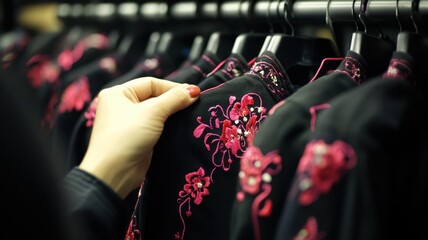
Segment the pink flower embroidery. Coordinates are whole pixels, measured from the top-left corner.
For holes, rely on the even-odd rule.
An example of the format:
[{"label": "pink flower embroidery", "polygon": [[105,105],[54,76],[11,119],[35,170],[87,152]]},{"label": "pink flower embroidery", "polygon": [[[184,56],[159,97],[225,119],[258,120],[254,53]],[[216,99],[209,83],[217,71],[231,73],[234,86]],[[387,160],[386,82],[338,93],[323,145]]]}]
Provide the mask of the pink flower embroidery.
[{"label": "pink flower embroidery", "polygon": [[[179,212],[183,225],[182,232],[175,232],[175,239],[183,239],[184,237],[186,226],[182,209],[187,202],[187,210],[184,214],[189,218],[192,214],[190,207],[191,198],[196,205],[200,205],[204,196],[209,194],[208,188],[213,181],[213,174],[216,169],[221,168],[225,171],[228,171],[233,160],[239,159],[245,151],[247,144],[254,136],[258,128],[260,123],[265,117],[266,110],[262,105],[262,100],[260,96],[254,93],[249,93],[242,96],[241,100],[237,100],[235,96],[230,96],[228,106],[225,110],[220,104],[209,108],[210,118],[208,124],[203,122],[201,117],[196,118],[198,125],[194,130],[193,135],[197,138],[203,138],[206,149],[211,152],[211,159],[213,166],[210,176],[205,176],[205,170],[201,168],[196,172],[190,173],[186,175],[186,179],[187,183],[179,193]],[[269,207],[264,211],[269,211]]]},{"label": "pink flower embroidery", "polygon": [[210,180],[208,176],[205,176],[205,172],[204,169],[200,168],[199,167],[198,171],[187,174],[185,177],[187,184],[185,184],[183,189],[179,193],[180,198],[184,198],[190,195],[194,200],[195,205],[199,205],[202,201],[203,196],[205,196],[209,194],[208,188],[210,184]]},{"label": "pink flower embroidery", "polygon": [[252,140],[258,128],[260,123],[265,117],[266,109],[262,105],[262,100],[260,96],[254,93],[248,93],[242,97],[238,102],[235,96],[229,96],[229,105],[225,110],[222,106],[217,105],[208,109],[211,116],[208,124],[203,122],[201,117],[196,118],[199,124],[195,129],[193,133],[196,138],[202,138],[203,134],[204,143],[207,150],[212,152],[212,162],[214,166],[214,170],[221,167],[224,171],[228,171],[233,160],[241,158],[242,154],[247,146],[247,143]]},{"label": "pink flower embroidery", "polygon": [[135,216],[133,216],[129,225],[126,233],[125,240],[137,240],[141,239],[141,235],[139,230],[138,230],[136,225]]},{"label": "pink flower embroidery", "polygon": [[104,49],[108,47],[109,43],[108,39],[105,35],[99,34],[91,34],[80,41],[71,49],[65,49],[59,54],[57,59],[59,64],[64,71],[69,71],[75,63],[81,59],[85,51],[91,48]]},{"label": "pink flower embroidery", "polygon": [[91,103],[88,110],[84,113],[84,117],[85,117],[87,121],[86,122],[86,127],[90,127],[94,125],[93,124],[95,120],[96,113],[98,101],[98,97],[95,97],[93,101]]},{"label": "pink flower embroidery", "polygon": [[356,164],[357,160],[355,152],[351,146],[341,141],[336,141],[331,144],[327,144],[322,140],[317,140],[309,143],[306,147],[298,167],[297,171],[299,175],[297,182],[300,191],[299,202],[303,205],[308,205],[314,202],[321,194],[325,194],[329,192],[334,184],[338,182],[346,170],[353,168]]},{"label": "pink flower embroidery", "polygon": [[267,217],[271,215],[272,209],[272,201],[268,198],[272,188],[270,184],[272,177],[280,172],[282,168],[281,158],[276,151],[272,151],[264,155],[258,147],[254,146],[249,146],[241,160],[241,168],[239,174],[240,185],[243,191],[238,192],[237,197],[238,201],[243,201],[245,198],[245,193],[256,196],[251,206],[254,235],[254,239],[260,239],[260,229],[258,221],[258,217]]},{"label": "pink flower embroidery", "polygon": [[82,110],[85,104],[91,100],[91,96],[88,77],[84,76],[66,88],[62,96],[60,105],[59,106],[58,111],[61,113],[73,111],[73,110],[78,111]]},{"label": "pink flower embroidery", "polygon": [[301,229],[297,235],[298,236],[295,236],[293,240],[319,240],[323,238],[325,234],[323,233],[318,232],[318,226],[316,218],[312,217],[309,217],[303,229]]},{"label": "pink flower embroidery", "polygon": [[27,68],[26,74],[31,84],[34,88],[38,88],[46,82],[53,83],[57,81],[59,77],[60,70],[51,60],[48,56],[38,55],[31,57],[30,59],[26,64]]},{"label": "pink flower embroidery", "polygon": [[210,186],[210,177],[205,176],[205,170],[202,168],[200,168],[195,172],[188,173],[185,177],[187,183],[184,185],[183,189],[179,193],[179,197],[177,201],[180,203],[179,210],[179,214],[183,224],[183,229],[181,234],[177,232],[175,235],[175,239],[184,239],[185,230],[186,226],[184,218],[182,211],[183,206],[187,203],[187,210],[184,214],[188,217],[191,217],[192,214],[191,209],[191,201],[193,198],[193,202],[197,205],[200,205],[203,199],[203,197],[209,195],[208,187]]},{"label": "pink flower embroidery", "polygon": [[61,67],[64,71],[66,71],[70,70],[75,61],[73,56],[73,52],[70,50],[66,49],[61,52],[58,57],[58,62]]}]

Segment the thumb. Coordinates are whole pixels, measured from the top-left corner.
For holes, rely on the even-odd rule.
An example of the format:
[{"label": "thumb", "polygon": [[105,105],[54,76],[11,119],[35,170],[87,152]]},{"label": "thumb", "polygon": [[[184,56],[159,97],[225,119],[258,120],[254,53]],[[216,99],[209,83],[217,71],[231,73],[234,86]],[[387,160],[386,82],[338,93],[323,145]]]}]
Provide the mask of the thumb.
[{"label": "thumb", "polygon": [[200,94],[200,90],[198,86],[194,85],[182,84],[182,85],[174,87],[157,97],[153,99],[153,102],[158,109],[160,116],[165,119],[176,112],[185,108],[189,106],[197,100]]}]

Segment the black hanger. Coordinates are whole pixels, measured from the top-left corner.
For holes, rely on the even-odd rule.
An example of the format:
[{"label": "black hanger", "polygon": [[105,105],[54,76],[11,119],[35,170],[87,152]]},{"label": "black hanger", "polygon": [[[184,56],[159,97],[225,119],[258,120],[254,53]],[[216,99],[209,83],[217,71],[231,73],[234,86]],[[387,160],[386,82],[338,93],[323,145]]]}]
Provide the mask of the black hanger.
[{"label": "black hanger", "polygon": [[168,31],[161,34],[155,53],[162,55],[166,55],[178,64],[180,64],[186,60],[189,54],[192,42],[195,37],[195,33],[191,31]]},{"label": "black hanger", "polygon": [[371,76],[382,73],[387,67],[389,63],[389,60],[395,47],[392,41],[387,39],[379,32],[380,36],[371,35],[367,33],[367,27],[364,21],[367,4],[368,0],[362,0],[361,3],[359,17],[361,23],[364,27],[364,31],[359,31],[359,24],[355,16],[355,12],[354,8],[355,0],[353,0],[352,9],[352,14],[353,14],[355,23],[357,27],[357,31],[352,34],[352,36],[349,50],[357,53],[363,57],[369,67],[368,75],[372,75]]},{"label": "black hanger", "polygon": [[230,32],[222,32],[218,31],[211,34],[208,41],[207,46],[205,50],[210,52],[216,55],[221,59],[225,59],[229,56],[232,51],[233,46],[238,35],[238,33]]},{"label": "black hanger", "polygon": [[339,54],[333,42],[329,39],[311,37],[295,36],[294,33],[294,28],[288,16],[291,14],[289,12],[291,7],[289,1],[280,1],[278,8],[279,15],[285,12],[285,23],[290,27],[285,30],[291,31],[291,33],[273,35],[268,46],[267,50],[275,54],[278,59],[286,70],[290,69],[296,66],[301,66],[316,67],[321,64],[322,60],[328,57],[337,57]]},{"label": "black hanger", "polygon": [[397,36],[397,44],[396,51],[406,53],[410,55],[416,59],[416,60],[421,59],[422,56],[427,56],[428,40],[427,36],[419,33],[417,25],[415,21],[415,15],[416,11],[419,1],[415,0],[412,1],[412,9],[411,14],[409,18],[413,27],[412,31],[403,29],[403,24],[400,18],[399,5],[397,0],[396,11],[396,16],[400,29],[400,31]]},{"label": "black hanger", "polygon": [[192,46],[191,46],[187,60],[192,63],[193,63],[199,59],[202,56],[203,52],[207,45],[207,37],[203,35],[197,35],[193,40]]},{"label": "black hanger", "polygon": [[262,48],[265,41],[267,37],[267,33],[245,33],[238,35],[238,36],[235,41],[232,49],[232,53],[237,53],[244,57],[244,59],[248,60],[253,59],[253,58],[258,56],[261,48]]}]

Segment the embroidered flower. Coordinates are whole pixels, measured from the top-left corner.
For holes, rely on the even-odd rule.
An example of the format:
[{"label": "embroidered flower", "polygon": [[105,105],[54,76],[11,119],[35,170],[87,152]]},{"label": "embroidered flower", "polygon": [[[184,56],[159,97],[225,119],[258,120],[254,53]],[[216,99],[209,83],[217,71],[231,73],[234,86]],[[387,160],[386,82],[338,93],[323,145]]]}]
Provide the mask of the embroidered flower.
[{"label": "embroidered flower", "polygon": [[178,231],[175,235],[175,239],[183,239],[185,232],[185,226],[186,226],[183,214],[182,213],[182,209],[186,203],[187,205],[187,210],[185,213],[186,217],[191,217],[192,214],[191,209],[191,201],[193,198],[193,202],[197,205],[200,205],[203,199],[203,197],[209,195],[208,187],[210,186],[210,177],[205,175],[205,170],[202,168],[200,168],[195,172],[188,173],[185,177],[187,183],[184,185],[183,189],[178,193],[179,197],[177,201],[180,203],[179,208],[179,214],[183,224],[183,229],[181,235]]},{"label": "embroidered flower", "polygon": [[37,55],[30,58],[26,65],[27,67],[26,77],[30,80],[30,84],[35,88],[38,88],[46,82],[53,83],[57,81],[59,77],[60,70],[51,60],[48,56]]},{"label": "embroidered flower", "polygon": [[67,49],[61,52],[58,57],[58,62],[61,67],[64,71],[66,71],[70,70],[75,61],[73,56],[73,52],[71,50]]},{"label": "embroidered flower", "polygon": [[413,77],[413,69],[410,63],[404,60],[396,59],[392,59],[389,66],[387,70],[383,75],[384,78],[390,78],[404,80],[408,80],[412,81],[413,80],[412,75]]},{"label": "embroidered flower", "polygon": [[98,97],[95,97],[93,101],[91,103],[88,109],[84,114],[84,116],[86,119],[86,127],[90,127],[94,125],[93,124],[95,120],[96,113],[98,101]]},{"label": "embroidered flower", "polygon": [[241,160],[241,166],[239,174],[239,180],[242,191],[238,192],[237,197],[238,201],[243,201],[245,198],[245,194],[256,195],[251,205],[251,211],[254,234],[254,239],[260,239],[260,229],[258,217],[267,217],[271,215],[272,209],[272,202],[269,196],[272,188],[270,184],[273,176],[279,173],[282,169],[281,158],[276,151],[272,151],[264,155],[258,147],[251,145],[253,146],[249,146]]},{"label": "embroidered flower", "polygon": [[62,96],[60,105],[59,106],[58,111],[61,113],[73,111],[73,110],[78,111],[82,110],[85,104],[91,100],[91,96],[88,77],[84,76],[66,88]]},{"label": "embroidered flower", "polygon": [[331,144],[327,144],[322,140],[317,140],[309,143],[306,147],[297,169],[299,175],[297,183],[300,191],[299,202],[303,205],[308,205],[314,202],[321,194],[325,194],[329,192],[334,184],[338,182],[346,170],[348,170],[354,167],[357,161],[355,152],[351,146],[341,141],[336,141]]},{"label": "embroidered flower", "polygon": [[234,159],[239,159],[247,146],[247,144],[253,137],[258,129],[260,123],[265,117],[266,110],[262,105],[262,100],[260,96],[254,93],[248,93],[238,101],[235,96],[229,96],[229,105],[225,110],[221,105],[217,105],[208,109],[211,116],[208,124],[203,122],[201,117],[196,118],[199,124],[195,129],[193,133],[196,138],[202,138],[203,134],[204,143],[207,150],[212,152],[212,162],[215,168],[222,167],[225,171],[229,170],[230,166]]},{"label": "embroidered flower", "polygon": [[183,190],[180,191],[179,194],[180,197],[183,198],[190,195],[194,200],[194,204],[198,205],[202,202],[203,196],[205,196],[209,194],[209,192],[208,188],[210,184],[210,180],[208,176],[205,176],[205,172],[203,168],[199,168],[198,171],[187,174],[185,177],[187,184],[185,184]]},{"label": "embroidered flower", "polygon": [[141,235],[139,230],[137,228],[135,219],[136,219],[134,215],[129,225],[126,233],[125,240],[137,240],[141,239]]},{"label": "embroidered flower", "polygon": [[309,217],[303,229],[302,229],[298,232],[297,236],[294,237],[293,240],[319,240],[323,238],[325,234],[323,233],[318,232],[318,226],[316,218],[312,217]]}]

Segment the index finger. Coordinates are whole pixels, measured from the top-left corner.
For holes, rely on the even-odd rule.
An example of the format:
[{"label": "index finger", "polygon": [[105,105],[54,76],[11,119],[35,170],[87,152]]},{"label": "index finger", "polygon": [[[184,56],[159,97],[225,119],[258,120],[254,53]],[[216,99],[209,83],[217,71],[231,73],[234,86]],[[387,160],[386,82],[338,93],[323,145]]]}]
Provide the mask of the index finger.
[{"label": "index finger", "polygon": [[177,86],[182,85],[182,84],[177,83],[167,80],[159,79],[151,77],[144,77],[142,78],[138,78],[127,82],[121,85],[125,91],[129,92],[141,102],[142,101],[152,97],[156,97],[164,93],[170,89]]}]

